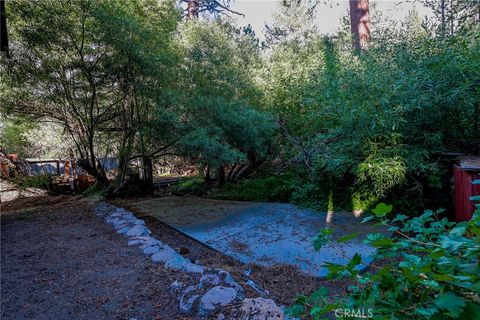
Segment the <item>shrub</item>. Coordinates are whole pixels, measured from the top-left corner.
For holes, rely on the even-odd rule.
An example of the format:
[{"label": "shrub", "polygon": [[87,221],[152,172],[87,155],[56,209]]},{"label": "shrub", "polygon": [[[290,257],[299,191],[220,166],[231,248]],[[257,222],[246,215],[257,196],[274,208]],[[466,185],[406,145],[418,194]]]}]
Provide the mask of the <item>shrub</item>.
[{"label": "shrub", "polygon": [[286,202],[290,201],[291,196],[297,186],[301,180],[290,173],[286,173],[278,176],[268,176],[259,178],[251,179],[225,185],[222,189],[214,191],[211,195],[211,197],[218,199],[248,201],[261,201],[282,202]]},{"label": "shrub", "polygon": [[47,174],[41,174],[39,175],[28,176],[20,177],[16,178],[16,183],[21,189],[34,188],[44,189],[49,190],[51,185],[52,180],[52,176]]},{"label": "shrub", "polygon": [[201,195],[204,193],[204,189],[205,181],[203,177],[190,177],[182,179],[182,181],[172,187],[172,193],[177,194],[188,194],[186,193],[197,195]]},{"label": "shrub", "polygon": [[108,195],[109,191],[107,186],[103,186],[102,188],[99,183],[95,183],[95,184],[91,186],[84,190],[82,194],[85,196],[103,196],[103,197]]},{"label": "shrub", "polygon": [[[426,211],[421,215],[410,220],[404,215],[397,215],[392,221],[385,218],[393,208],[382,203],[373,210],[374,215],[368,217],[363,220],[378,220],[396,234],[396,238],[388,238],[380,234],[370,234],[364,242],[378,249],[376,257],[388,262],[383,266],[371,265],[371,272],[361,273],[355,268],[362,263],[361,255],[356,254],[347,265],[327,264],[329,278],[338,278],[349,279],[354,283],[349,289],[349,296],[339,301],[328,300],[328,290],[323,287],[309,296],[300,296],[289,310],[292,315],[320,319],[327,319],[332,311],[347,318],[356,318],[356,316],[347,317],[346,310],[356,310],[356,315],[369,312],[374,319],[477,319],[480,312],[480,210],[476,211],[471,221],[458,223],[450,222],[445,218],[441,219],[436,218],[440,212]],[[316,249],[330,242],[331,230],[326,229],[321,231],[314,241]],[[346,236],[338,241],[348,241],[351,237]]]}]

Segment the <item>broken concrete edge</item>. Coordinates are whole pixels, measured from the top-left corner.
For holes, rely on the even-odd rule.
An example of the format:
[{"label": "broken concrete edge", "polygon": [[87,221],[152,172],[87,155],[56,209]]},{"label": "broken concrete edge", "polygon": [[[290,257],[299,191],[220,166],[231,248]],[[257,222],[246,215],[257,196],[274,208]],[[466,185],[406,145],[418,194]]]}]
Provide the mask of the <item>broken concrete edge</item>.
[{"label": "broken concrete edge", "polygon": [[[264,304],[268,306],[268,317],[265,313],[265,319],[270,316],[272,312],[276,314],[276,319],[284,320],[284,307],[278,307],[273,300],[262,297],[253,299],[244,297],[243,293],[244,289],[231,275],[228,271],[221,269],[212,269],[192,262],[181,255],[168,245],[153,237],[151,232],[145,224],[144,220],[138,218],[131,212],[123,208],[107,203],[101,196],[84,200],[93,206],[95,215],[111,225],[120,234],[128,238],[128,246],[136,246],[155,263],[162,263],[167,268],[189,273],[196,273],[201,275],[200,281],[197,285],[184,288],[177,280],[172,285],[172,291],[176,292],[180,311],[188,314],[197,303],[199,316],[206,317],[217,309],[238,301],[242,307],[248,304],[248,308],[243,308],[244,312],[252,306],[252,301],[259,301],[253,304],[263,308]],[[253,287],[259,294],[262,290],[252,281],[248,280],[246,284]],[[254,314],[259,315],[262,311],[261,309],[249,310]],[[202,295],[197,293],[200,290],[204,291],[205,287],[210,288]]]}]

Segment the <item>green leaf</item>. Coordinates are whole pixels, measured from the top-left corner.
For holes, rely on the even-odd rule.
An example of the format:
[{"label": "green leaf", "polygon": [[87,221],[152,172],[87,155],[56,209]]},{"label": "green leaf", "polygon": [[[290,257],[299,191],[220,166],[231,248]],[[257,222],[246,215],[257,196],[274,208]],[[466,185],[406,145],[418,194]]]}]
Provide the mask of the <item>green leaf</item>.
[{"label": "green leaf", "polygon": [[392,221],[392,222],[403,221],[409,218],[408,217],[408,216],[402,214],[398,214]]},{"label": "green leaf", "polygon": [[364,242],[372,246],[377,248],[380,247],[389,247],[393,244],[393,240],[389,238],[384,237],[382,234],[369,234]]},{"label": "green leaf", "polygon": [[290,307],[286,309],[286,314],[296,317],[302,316],[305,310],[305,308],[303,305],[295,304]]},{"label": "green leaf", "polygon": [[342,237],[337,240],[338,243],[341,243],[346,242],[353,239],[358,237],[359,233],[353,233]]},{"label": "green leaf", "polygon": [[386,204],[382,202],[378,204],[377,205],[372,211],[375,215],[377,217],[383,217],[392,211],[393,207],[392,205],[386,205]]},{"label": "green leaf", "polygon": [[317,251],[330,242],[331,240],[332,229],[324,228],[325,229],[321,229],[317,235],[313,240],[313,245],[315,250]]},{"label": "green leaf", "polygon": [[465,299],[459,296],[452,292],[446,292],[436,297],[435,302],[436,305],[441,309],[446,310],[454,317],[458,317],[466,305]]},{"label": "green leaf", "polygon": [[355,254],[352,258],[347,265],[347,269],[351,270],[355,267],[361,263],[362,259],[361,255],[357,253],[355,253]]},{"label": "green leaf", "polygon": [[462,237],[458,237],[453,235],[451,236],[441,236],[439,242],[442,248],[452,250],[454,251],[467,244],[466,239]]},{"label": "green leaf", "polygon": [[362,219],[361,223],[365,223],[375,218],[375,216],[373,215],[369,215],[371,216],[368,216]]},{"label": "green leaf", "polygon": [[438,309],[434,307],[418,307],[420,308],[415,308],[414,313],[424,316],[430,317],[431,316],[438,312]]},{"label": "green leaf", "polygon": [[478,320],[480,313],[480,304],[473,302],[468,301],[470,302],[467,302],[460,317],[459,318],[463,320]]}]

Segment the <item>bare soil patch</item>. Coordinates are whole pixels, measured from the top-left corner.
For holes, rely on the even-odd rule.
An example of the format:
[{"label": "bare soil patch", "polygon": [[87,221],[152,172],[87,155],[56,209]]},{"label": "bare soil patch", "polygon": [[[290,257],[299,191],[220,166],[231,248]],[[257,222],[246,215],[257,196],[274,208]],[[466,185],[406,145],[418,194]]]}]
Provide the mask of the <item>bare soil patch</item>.
[{"label": "bare soil patch", "polygon": [[95,217],[86,203],[78,198],[63,196],[43,196],[45,197],[19,199],[1,204],[1,319],[129,319],[133,317],[140,319],[197,319],[197,316],[187,316],[179,314],[175,295],[170,290],[170,284],[177,279],[186,283],[197,283],[187,275],[166,269],[152,262],[135,247],[128,247],[124,237],[115,233],[107,224]]}]

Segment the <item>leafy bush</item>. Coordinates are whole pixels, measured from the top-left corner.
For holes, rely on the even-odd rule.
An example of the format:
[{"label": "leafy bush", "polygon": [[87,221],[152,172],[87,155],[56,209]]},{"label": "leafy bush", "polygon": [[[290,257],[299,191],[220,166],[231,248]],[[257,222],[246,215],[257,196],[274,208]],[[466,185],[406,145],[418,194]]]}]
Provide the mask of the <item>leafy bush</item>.
[{"label": "leafy bush", "polygon": [[41,174],[37,175],[21,177],[20,177],[16,179],[16,183],[21,189],[34,188],[44,189],[49,190],[51,185],[52,180],[52,176],[47,174]]},{"label": "leafy bush", "polygon": [[294,177],[291,173],[275,176],[270,176],[240,181],[241,182],[227,184],[224,188],[216,191],[211,195],[213,198],[230,200],[253,201],[263,201],[284,202],[288,202],[296,186],[299,182],[299,179]]},{"label": "leafy bush", "polygon": [[[415,198],[420,199],[428,188],[446,192],[450,185],[449,181],[441,180],[442,169],[439,163],[439,155],[444,152],[478,153],[479,149],[475,139],[478,135],[480,90],[478,90],[480,61],[480,33],[477,26],[469,32],[459,33],[447,39],[437,39],[429,35],[419,25],[408,24],[408,30],[395,31],[395,28],[377,29],[368,50],[359,56],[346,49],[350,44],[350,38],[312,36],[303,42],[286,40],[275,45],[267,61],[261,85],[265,88],[264,105],[280,119],[283,134],[279,143],[282,154],[300,170],[310,171],[313,184],[319,184],[315,177],[323,176],[332,182],[332,189],[342,188],[346,194],[351,188],[356,193],[389,200],[395,193],[401,196],[415,190]],[[436,199],[435,208],[446,207],[448,198]],[[301,198],[305,198],[302,194],[316,192],[309,186],[297,194]]]},{"label": "leafy bush", "polygon": [[[362,263],[361,255],[356,254],[346,266],[330,263],[326,265],[329,271],[328,277],[349,279],[354,283],[349,289],[349,296],[339,301],[331,301],[328,297],[328,290],[323,287],[309,296],[300,296],[289,311],[293,315],[318,319],[326,319],[333,313],[349,318],[346,311],[356,310],[356,314],[369,312],[374,319],[477,319],[480,312],[480,209],[476,211],[471,221],[458,223],[450,222],[445,218],[441,219],[436,218],[440,212],[426,211],[421,215],[410,220],[404,215],[397,215],[392,221],[385,218],[393,208],[382,203],[373,210],[374,215],[368,217],[363,220],[378,220],[396,233],[397,237],[392,239],[379,234],[370,234],[364,242],[378,249],[376,258],[387,262],[381,266],[374,265],[370,267],[371,272],[361,273],[355,268]],[[325,229],[315,238],[314,243],[316,249],[330,242],[331,230]],[[347,236],[338,241],[347,241],[352,238]]]},{"label": "leafy bush", "polygon": [[205,181],[203,177],[187,177],[189,178],[184,178],[177,184],[173,186],[172,187],[172,193],[177,194],[187,194],[202,195],[204,192]]},{"label": "leafy bush", "polygon": [[85,196],[107,196],[109,192],[108,187],[106,186],[101,186],[100,184],[96,183],[95,184],[91,186],[84,190],[82,194]]}]

